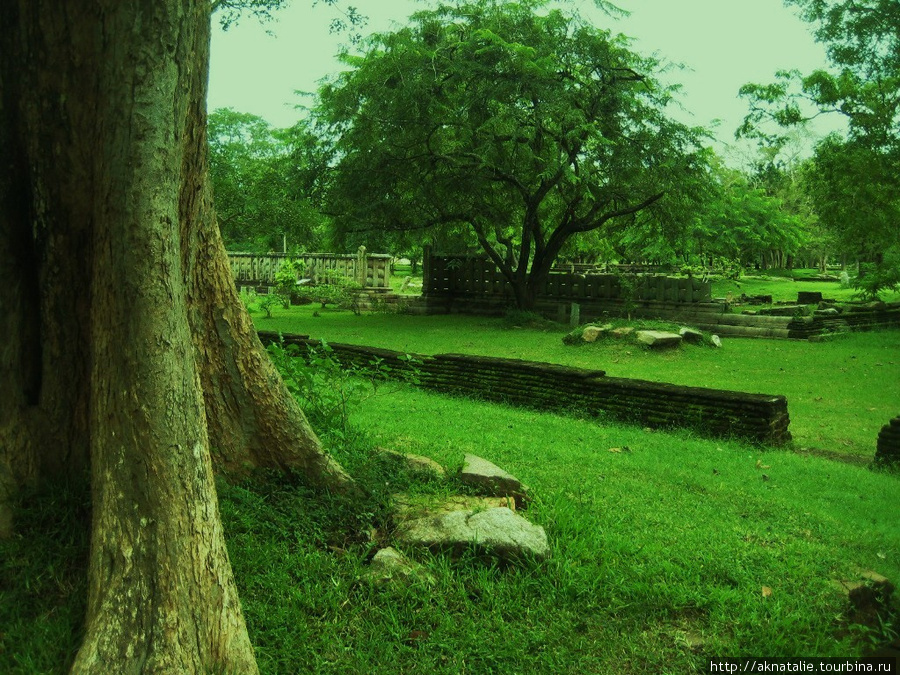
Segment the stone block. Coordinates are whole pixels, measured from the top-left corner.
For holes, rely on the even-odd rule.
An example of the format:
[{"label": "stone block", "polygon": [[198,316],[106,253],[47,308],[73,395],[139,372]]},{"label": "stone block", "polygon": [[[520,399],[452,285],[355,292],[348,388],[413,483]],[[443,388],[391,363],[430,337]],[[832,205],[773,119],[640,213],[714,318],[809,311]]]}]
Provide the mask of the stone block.
[{"label": "stone block", "polygon": [[679,334],[684,342],[692,344],[700,344],[703,339],[703,334],[698,330],[686,327],[682,327],[679,331]]},{"label": "stone block", "polygon": [[602,326],[597,326],[591,325],[585,327],[582,333],[582,338],[584,342],[593,343],[599,338],[605,335],[612,329],[611,325],[607,324]]},{"label": "stone block", "polygon": [[401,553],[392,547],[386,547],[378,551],[370,562],[366,575],[370,580],[377,584],[399,583],[405,585],[411,585],[417,583],[424,583],[432,586],[435,582],[434,577],[423,569],[421,565],[411,562]]},{"label": "stone block", "polygon": [[874,459],[876,465],[888,467],[895,466],[900,466],[900,416],[891,420],[881,430],[878,437],[876,451]]},{"label": "stone block", "polygon": [[446,471],[439,463],[432,459],[421,455],[403,453],[388,449],[382,448],[378,448],[379,452],[395,461],[412,473],[441,478],[446,477]]},{"label": "stone block", "polygon": [[400,523],[396,529],[396,538],[404,544],[422,546],[435,550],[445,550],[456,552],[472,547],[506,560],[512,560],[528,555],[541,559],[549,556],[549,545],[544,528],[531,523],[507,508],[498,507],[479,511],[466,510],[450,512],[442,515],[410,520]]},{"label": "stone block", "polygon": [[821,292],[803,291],[799,291],[797,300],[798,304],[816,304],[822,301],[823,297]]},{"label": "stone block", "polygon": [[494,497],[513,497],[520,509],[524,506],[527,499],[527,490],[517,478],[487,460],[472,454],[466,454],[460,474],[460,480],[465,484],[474,488],[482,495]]},{"label": "stone block", "polygon": [[889,610],[895,587],[887,578],[871,570],[860,570],[856,579],[833,582],[846,596],[848,603],[848,618],[851,622],[875,628],[882,623],[882,618]]},{"label": "stone block", "polygon": [[646,345],[653,349],[661,349],[677,347],[681,344],[682,338],[679,334],[661,331],[638,331],[636,335],[638,342]]},{"label": "stone block", "polygon": [[795,305],[784,305],[767,309],[760,310],[760,314],[767,316],[785,316],[789,317],[798,316],[806,316],[810,314],[808,305],[797,304]]},{"label": "stone block", "polygon": [[414,497],[406,494],[398,494],[393,497],[392,505],[395,522],[400,523],[405,521],[438,516],[455,511],[466,510],[475,511],[501,507],[516,511],[515,499],[511,497],[489,497],[469,495],[454,495],[441,498],[437,501],[424,496],[418,496]]}]

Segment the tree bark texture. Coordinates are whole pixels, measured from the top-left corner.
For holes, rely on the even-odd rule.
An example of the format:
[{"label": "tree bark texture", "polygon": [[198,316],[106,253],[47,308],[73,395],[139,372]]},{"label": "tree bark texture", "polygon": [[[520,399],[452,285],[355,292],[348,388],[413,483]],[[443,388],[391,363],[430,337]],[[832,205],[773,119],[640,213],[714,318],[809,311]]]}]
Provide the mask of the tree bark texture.
[{"label": "tree bark texture", "polygon": [[[184,175],[192,181],[190,188],[182,191],[181,210],[182,269],[186,284],[188,311],[206,409],[211,447],[216,468],[233,476],[255,467],[261,467],[298,470],[314,483],[326,489],[346,493],[356,489],[353,481],[322,448],[318,439],[260,343],[250,317],[239,297],[215,217],[208,173],[206,106],[209,50],[207,45],[190,76],[189,131],[184,138]],[[205,40],[209,41],[207,20]]]},{"label": "tree bark texture", "polygon": [[0,536],[12,530],[8,502],[22,485],[90,473],[93,501],[89,596],[85,640],[72,668],[77,673],[146,673],[257,672],[223,539],[213,479],[213,458],[230,471],[257,466],[297,467],[328,488],[347,489],[353,481],[326,455],[262,349],[234,289],[213,214],[206,173],[205,101],[209,46],[209,4],[192,0],[4,0],[0,5],[0,317]]}]

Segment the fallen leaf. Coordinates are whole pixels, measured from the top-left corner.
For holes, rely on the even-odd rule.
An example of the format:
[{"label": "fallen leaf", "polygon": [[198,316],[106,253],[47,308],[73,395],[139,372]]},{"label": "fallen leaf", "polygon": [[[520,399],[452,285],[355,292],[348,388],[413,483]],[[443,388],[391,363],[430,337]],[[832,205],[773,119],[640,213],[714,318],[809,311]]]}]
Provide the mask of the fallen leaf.
[{"label": "fallen leaf", "polygon": [[768,597],[772,596],[773,592],[773,591],[770,587],[766,586],[762,586],[762,590],[761,590],[763,598],[764,597]]},{"label": "fallen leaf", "polygon": [[614,453],[620,453],[622,452],[622,448],[616,447],[612,447],[614,448],[609,448],[609,450],[607,451]]},{"label": "fallen leaf", "polygon": [[430,637],[430,633],[426,631],[422,630],[412,630],[409,634],[406,640],[406,644],[412,644],[426,640]]},{"label": "fallen leaf", "polygon": [[878,552],[877,555],[880,559],[886,559],[886,555],[884,553]]}]

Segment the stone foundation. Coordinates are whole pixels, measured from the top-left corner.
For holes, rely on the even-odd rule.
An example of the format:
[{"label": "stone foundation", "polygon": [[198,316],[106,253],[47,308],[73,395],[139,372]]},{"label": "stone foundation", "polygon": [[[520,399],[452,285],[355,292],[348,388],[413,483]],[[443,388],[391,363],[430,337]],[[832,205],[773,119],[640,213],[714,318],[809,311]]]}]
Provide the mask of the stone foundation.
[{"label": "stone foundation", "polygon": [[[784,396],[745,393],[604,376],[606,372],[510,359],[452,354],[426,356],[364,346],[329,343],[339,361],[346,366],[368,367],[376,357],[393,372],[401,373],[414,367],[418,372],[419,386],[429,389],[540,409],[564,412],[581,412],[656,428],[680,427],[692,429],[709,436],[737,436],[760,444],[777,445],[790,441],[787,401]],[[296,335],[283,335],[284,341],[305,347],[320,345],[319,341]],[[259,331],[260,339],[266,344],[279,340],[277,333]],[[415,359],[411,367],[409,357]]]},{"label": "stone foundation", "polygon": [[900,415],[892,420],[882,428],[879,434],[877,444],[877,449],[875,455],[875,464],[885,466],[900,466]]}]

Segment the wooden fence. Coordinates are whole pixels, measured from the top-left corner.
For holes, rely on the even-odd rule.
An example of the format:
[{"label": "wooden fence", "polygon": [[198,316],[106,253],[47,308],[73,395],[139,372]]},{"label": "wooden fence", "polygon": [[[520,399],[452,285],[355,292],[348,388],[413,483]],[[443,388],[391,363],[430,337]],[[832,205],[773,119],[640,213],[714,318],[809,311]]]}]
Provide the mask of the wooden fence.
[{"label": "wooden fence", "polygon": [[[582,274],[567,272],[551,272],[547,280],[538,288],[537,295],[540,299],[562,301],[582,301],[631,299],[637,301],[653,301],[687,303],[711,302],[711,283],[692,278],[676,278],[654,275],[624,277],[612,274]],[[514,297],[508,281],[490,260],[477,257],[450,257],[428,255],[424,261],[423,295],[430,297]]]},{"label": "wooden fence", "polygon": [[270,286],[275,285],[275,276],[284,262],[302,261],[304,265],[302,277],[312,279],[314,283],[326,283],[329,277],[336,275],[352,279],[365,288],[389,288],[391,263],[393,259],[391,255],[367,253],[364,246],[356,254],[337,254],[315,253],[290,254],[278,253],[261,254],[245,253],[228,253],[231,271],[237,285]]}]

